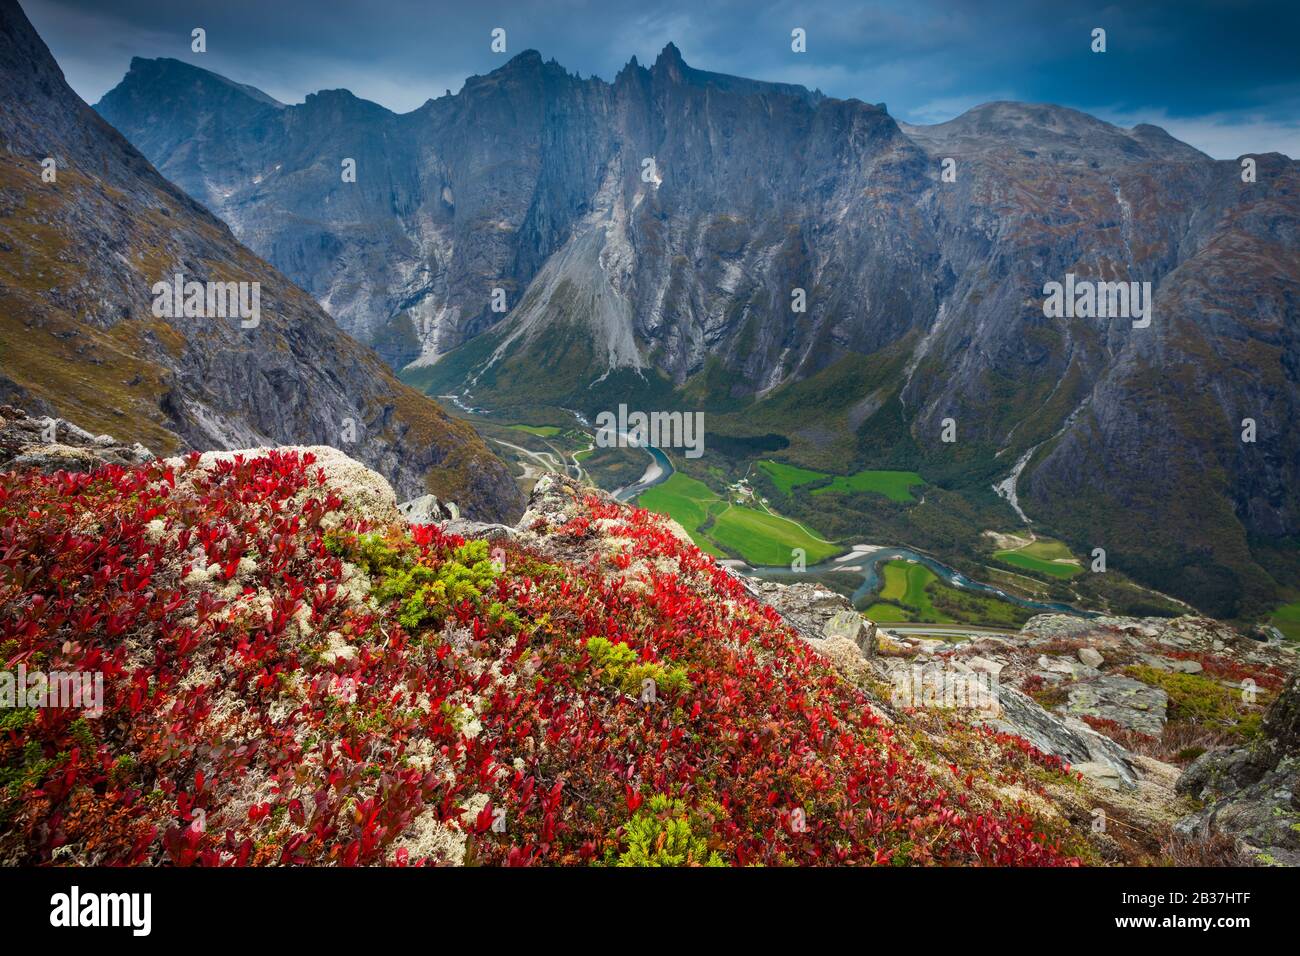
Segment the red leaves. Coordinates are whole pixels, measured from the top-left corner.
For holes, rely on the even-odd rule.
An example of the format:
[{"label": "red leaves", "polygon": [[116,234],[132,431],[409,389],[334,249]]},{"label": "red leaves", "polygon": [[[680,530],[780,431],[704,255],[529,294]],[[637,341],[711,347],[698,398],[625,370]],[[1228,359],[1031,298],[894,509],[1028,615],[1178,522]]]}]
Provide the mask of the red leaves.
[{"label": "red leaves", "polygon": [[199,860],[200,848],[205,839],[205,834],[190,826],[182,827],[173,826],[164,833],[163,846],[171,863],[177,866],[191,866]]},{"label": "red leaves", "polygon": [[[0,475],[0,642],[16,641],[15,661],[36,657],[104,671],[106,727],[123,728],[114,738],[73,739],[69,715],[43,717],[23,731],[52,765],[17,798],[38,821],[25,848],[25,862],[48,864],[63,841],[84,852],[63,824],[80,793],[104,794],[127,817],[133,836],[97,862],[193,865],[424,863],[403,842],[430,821],[471,832],[474,862],[510,866],[589,863],[617,851],[623,827],[659,793],[684,803],[714,850],[731,864],[1061,862],[1027,817],[969,812],[970,773],[939,786],[903,739],[881,726],[860,693],[842,681],[766,607],[755,604],[733,577],[647,512],[593,500],[554,533],[573,540],[607,533],[631,543],[616,556],[560,566],[509,541],[507,566],[482,596],[446,607],[446,629],[409,630],[398,623],[399,601],[371,607],[322,529],[344,504],[308,455],[274,452],[260,458],[187,459],[181,484],[161,465],[106,468],[92,475]],[[647,707],[609,684],[584,650],[594,636],[635,650],[634,666],[683,674],[690,687]],[[376,528],[427,568],[440,568],[466,540],[427,525],[401,533]],[[1017,738],[997,738],[1016,757],[1056,766]],[[365,523],[344,515],[346,533],[361,535]],[[220,822],[210,833],[194,824],[199,817]]]},{"label": "red leaves", "polygon": [[625,801],[627,809],[629,813],[635,813],[644,801],[643,795],[639,791],[634,791],[630,785],[625,784]]}]

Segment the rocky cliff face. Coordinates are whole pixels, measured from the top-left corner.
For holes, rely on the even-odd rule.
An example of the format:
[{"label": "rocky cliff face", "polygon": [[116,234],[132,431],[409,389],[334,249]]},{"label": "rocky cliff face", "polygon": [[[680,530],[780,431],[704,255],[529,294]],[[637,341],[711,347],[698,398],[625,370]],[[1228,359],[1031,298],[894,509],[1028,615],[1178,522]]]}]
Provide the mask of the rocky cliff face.
[{"label": "rocky cliff face", "polygon": [[[1280,155],[1258,155],[1256,182],[1243,183],[1238,163],[1214,161],[1151,125],[1124,130],[1062,107],[994,102],[933,128],[899,125],[881,106],[691,69],[671,44],[649,69],[633,61],[611,82],[578,79],[532,51],[401,117],[335,90],[290,107],[175,60],[139,61],[97,107],[175,181],[318,298],[342,325],[432,390],[470,390],[484,402],[541,401],[585,408],[603,395],[592,383],[651,390],[656,400],[763,415],[763,406],[790,397],[781,429],[861,463],[900,460],[986,488],[1009,477],[1020,507],[1086,552],[1101,546],[1123,570],[1221,615],[1240,613],[1272,592],[1250,545],[1300,532],[1300,455],[1290,423],[1299,411],[1300,165]],[[1151,325],[1135,328],[1132,316],[1045,318],[1044,283],[1079,279],[1152,283]],[[357,159],[357,183],[341,181],[342,159]],[[953,418],[959,442],[940,444],[941,424]],[[492,289],[502,289],[508,313],[492,311]],[[1256,442],[1241,441],[1244,418],[1256,422]]]},{"label": "rocky cliff face", "polygon": [[[507,469],[468,427],[449,418],[433,402],[398,382],[376,355],[343,334],[311,298],[236,241],[225,225],[157,173],[147,159],[71,92],[49,53],[15,2],[0,3],[0,80],[6,93],[0,126],[0,396],[35,413],[59,413],[92,428],[142,443],[154,452],[267,445],[290,441],[340,444],[382,472],[408,497],[430,490],[486,517],[504,517],[522,504]],[[153,286],[178,274],[187,281],[256,283],[260,291],[259,317],[158,317]],[[227,91],[235,104],[257,94],[230,86]]]}]

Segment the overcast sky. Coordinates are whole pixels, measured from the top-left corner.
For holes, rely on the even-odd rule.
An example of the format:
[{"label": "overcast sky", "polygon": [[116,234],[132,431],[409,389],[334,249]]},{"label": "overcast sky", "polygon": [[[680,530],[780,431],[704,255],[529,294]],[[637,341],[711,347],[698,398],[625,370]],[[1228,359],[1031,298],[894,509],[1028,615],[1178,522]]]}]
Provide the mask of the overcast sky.
[{"label": "overcast sky", "polygon": [[[1173,0],[1116,5],[1059,0],[892,0],[866,3],[783,0],[548,0],[532,3],[485,0],[221,0],[209,3],[180,0],[20,0],[77,92],[92,104],[121,79],[132,56],[168,56],[194,63],[294,104],[318,89],[344,88],[397,111],[409,111],[432,97],[459,90],[466,76],[490,71],[529,47],[581,74],[611,79],[633,55],[648,64],[671,39],[696,68],[817,87],[829,95],[886,103],[892,115],[912,123],[943,122],[984,101],[1007,99],[1064,104],[1123,125],[1151,122],[1217,158],[1275,150],[1300,159],[1300,1]],[[207,30],[207,53],[192,54],[189,35],[195,26]],[[1107,30],[1107,53],[1092,53],[1090,33],[1096,26]],[[506,29],[507,56],[490,51],[490,31]],[[807,53],[791,52],[790,34],[798,26],[807,31]]]}]

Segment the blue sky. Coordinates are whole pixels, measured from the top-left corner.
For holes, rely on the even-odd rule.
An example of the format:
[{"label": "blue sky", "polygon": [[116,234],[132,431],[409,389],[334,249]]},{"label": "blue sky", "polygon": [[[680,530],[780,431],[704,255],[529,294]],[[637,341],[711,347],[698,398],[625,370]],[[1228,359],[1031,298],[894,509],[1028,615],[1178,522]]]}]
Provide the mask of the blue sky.
[{"label": "blue sky", "polygon": [[[1001,99],[1059,103],[1126,126],[1149,121],[1218,158],[1275,150],[1300,159],[1300,1],[1236,2],[1197,0],[1119,4],[1032,0],[979,3],[956,0],[893,0],[877,3],[771,0],[547,0],[543,2],[408,0],[221,0],[207,4],[177,0],[21,0],[78,94],[92,103],[121,79],[132,56],[170,56],[197,64],[293,103],[322,88],[345,88],[400,112],[461,86],[466,76],[491,71],[509,58],[489,50],[490,30],[505,27],[509,56],[532,47],[572,71],[610,79],[634,55],[647,64],[671,39],[689,64],[702,69],[807,85],[834,96],[886,103],[892,115],[914,124],[945,121],[982,102]],[[190,30],[197,25],[207,29],[208,53],[190,53]],[[807,54],[792,53],[789,33],[797,26],[807,31]],[[1090,52],[1092,28],[1107,30],[1107,53]]]}]

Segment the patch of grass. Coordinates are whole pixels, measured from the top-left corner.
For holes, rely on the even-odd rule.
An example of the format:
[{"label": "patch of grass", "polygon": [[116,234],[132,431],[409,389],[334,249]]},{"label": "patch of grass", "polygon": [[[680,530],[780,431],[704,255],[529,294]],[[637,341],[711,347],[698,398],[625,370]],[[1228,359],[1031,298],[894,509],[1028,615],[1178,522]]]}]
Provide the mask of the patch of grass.
[{"label": "patch of grass", "polygon": [[1280,630],[1289,641],[1300,641],[1300,600],[1276,607],[1268,623]]},{"label": "patch of grass", "polygon": [[1044,559],[1028,553],[1024,549],[1012,551],[1003,550],[995,552],[993,556],[998,560],[1011,566],[1052,576],[1057,578],[1068,579],[1082,573],[1082,567],[1076,564],[1059,562]]},{"label": "patch of grass", "polygon": [[933,607],[929,586],[938,583],[938,577],[923,565],[906,561],[890,561],[883,566],[883,582],[879,595],[882,602],[896,602],[905,616],[894,618],[898,622],[956,623],[954,619]]},{"label": "patch of grass", "polygon": [[871,605],[864,612],[867,618],[877,623],[908,623],[911,619],[906,610],[896,605],[878,602]]},{"label": "patch of grass", "polygon": [[515,424],[508,426],[513,429],[523,431],[532,435],[545,438],[554,437],[562,433],[562,429],[555,426],[535,426],[523,424]]},{"label": "patch of grass", "polygon": [[1082,566],[1076,562],[1069,548],[1061,541],[1050,538],[1037,538],[1017,548],[1003,549],[993,552],[993,558],[1009,566],[1064,580],[1068,580],[1083,572]]},{"label": "patch of grass", "polygon": [[997,627],[1018,627],[1032,615],[1028,610],[990,596],[973,593],[949,586],[923,565],[905,561],[890,561],[882,569],[883,582],[878,601],[866,610],[867,617],[879,623],[907,623],[966,624]]},{"label": "patch of grass", "polygon": [[1021,553],[1049,561],[1056,560],[1072,560],[1074,556],[1064,543],[1056,539],[1039,537],[1017,550]]},{"label": "patch of grass", "polygon": [[724,557],[723,552],[698,530],[709,518],[709,508],[715,504],[721,504],[721,499],[706,484],[676,471],[666,481],[647,490],[638,497],[637,504],[651,511],[667,515],[682,525],[697,546],[715,557]]},{"label": "patch of grass", "polygon": [[881,598],[900,601],[918,607],[925,598],[925,585],[937,578],[929,569],[922,565],[905,561],[891,561],[884,566],[884,584],[881,590]]},{"label": "patch of grass", "polygon": [[730,505],[715,516],[712,526],[707,529],[709,536],[728,549],[739,554],[751,564],[770,565],[790,565],[794,548],[803,548],[808,565],[816,564],[841,552],[841,547],[814,537],[793,521],[745,506]]},{"label": "patch of grass", "polygon": [[757,463],[759,467],[769,475],[776,486],[781,492],[788,495],[796,487],[831,477],[826,473],[812,470],[770,460],[764,460]]},{"label": "patch of grass", "polygon": [[903,503],[915,500],[910,488],[926,484],[924,480],[916,471],[892,471],[867,469],[848,476],[836,476],[830,484],[823,488],[815,489],[811,494],[816,495],[835,492],[843,493],[862,492],[872,492],[880,494],[895,502]]},{"label": "patch of grass", "polygon": [[710,505],[721,501],[718,495],[704,483],[679,472],[675,472],[665,481],[645,491],[639,496],[638,505],[652,511],[667,514],[688,530],[697,528],[708,519]]}]

